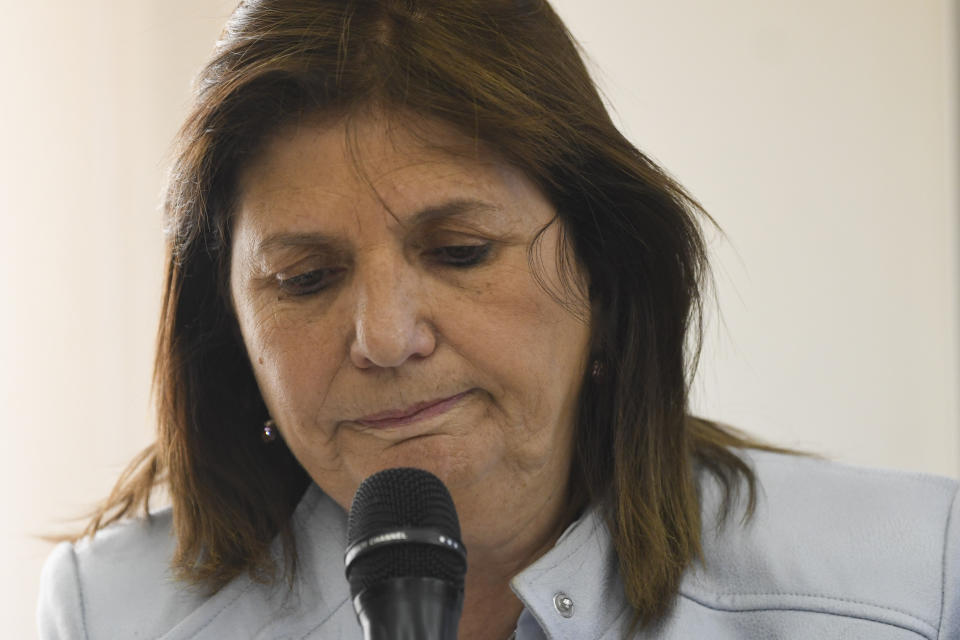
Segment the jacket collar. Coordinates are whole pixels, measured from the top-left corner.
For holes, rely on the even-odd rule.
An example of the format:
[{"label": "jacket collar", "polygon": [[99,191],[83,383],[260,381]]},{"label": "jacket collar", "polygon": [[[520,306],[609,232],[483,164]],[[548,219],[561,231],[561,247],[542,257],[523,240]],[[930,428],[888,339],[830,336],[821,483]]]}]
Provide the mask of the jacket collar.
[{"label": "jacket collar", "polygon": [[[311,485],[295,511],[294,524],[298,551],[299,571],[292,591],[281,580],[275,585],[261,584],[244,575],[237,578],[200,606],[160,640],[208,640],[227,637],[277,638],[361,638],[362,634],[353,609],[343,568],[346,533],[346,513],[316,486]],[[518,640],[546,638],[614,638],[624,621],[629,622],[630,610],[625,601],[616,558],[605,524],[596,509],[590,509],[565,531],[552,549],[513,579],[510,585],[526,607],[519,621]],[[569,617],[563,615],[564,597],[569,599]],[[274,547],[275,558],[281,560],[279,542]]]},{"label": "jacket collar", "polygon": [[[524,633],[525,617],[529,616],[535,619],[546,638],[596,638],[619,637],[619,631],[624,623],[629,624],[632,612],[625,599],[616,556],[606,525],[598,508],[592,508],[571,525],[560,537],[554,547],[513,579],[510,586],[527,608],[521,618],[518,640],[528,637]],[[539,637],[527,631],[530,637]]]}]

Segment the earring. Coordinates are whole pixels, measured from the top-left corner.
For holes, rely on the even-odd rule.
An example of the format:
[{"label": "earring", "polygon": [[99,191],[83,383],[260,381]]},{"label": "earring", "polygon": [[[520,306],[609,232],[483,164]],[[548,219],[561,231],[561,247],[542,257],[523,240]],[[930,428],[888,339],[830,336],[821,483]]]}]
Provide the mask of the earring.
[{"label": "earring", "polygon": [[277,436],[277,431],[275,421],[272,419],[268,419],[263,423],[261,436],[264,443],[270,443],[276,440]]},{"label": "earring", "polygon": [[598,360],[594,360],[592,364],[591,372],[591,376],[596,379],[602,376],[604,368],[602,363]]}]

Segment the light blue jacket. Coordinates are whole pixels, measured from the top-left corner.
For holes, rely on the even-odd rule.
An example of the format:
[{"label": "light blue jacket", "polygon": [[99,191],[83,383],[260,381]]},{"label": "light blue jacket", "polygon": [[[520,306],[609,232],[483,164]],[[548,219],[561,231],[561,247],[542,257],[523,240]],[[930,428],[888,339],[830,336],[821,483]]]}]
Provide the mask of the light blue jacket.
[{"label": "light blue jacket", "polygon": [[[960,640],[960,506],[956,481],[923,475],[865,470],[797,457],[752,452],[750,456],[762,484],[756,516],[743,526],[737,512],[720,528],[713,517],[721,493],[707,475],[702,482],[705,561],[688,570],[671,612],[657,626],[628,637],[667,640],[721,640],[768,639]],[[294,516],[302,571],[293,591],[254,583],[244,575],[206,599],[171,580],[167,566],[174,546],[169,512],[107,529],[90,541],[57,546],[44,568],[38,612],[41,639],[141,639],[158,640],[267,638],[361,639],[343,573],[345,514],[315,486],[306,493]],[[631,618],[607,530],[595,512],[589,512],[566,531],[553,549],[516,577],[511,585],[526,607],[518,623],[517,640],[611,640],[623,638]]]}]

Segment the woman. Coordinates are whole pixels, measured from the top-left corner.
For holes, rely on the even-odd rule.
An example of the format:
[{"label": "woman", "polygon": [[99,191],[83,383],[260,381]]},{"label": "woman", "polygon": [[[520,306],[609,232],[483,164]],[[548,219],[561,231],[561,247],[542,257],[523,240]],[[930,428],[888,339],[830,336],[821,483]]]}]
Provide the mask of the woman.
[{"label": "woman", "polygon": [[[783,454],[687,414],[687,376],[695,364],[701,281],[706,267],[695,202],[614,128],[564,26],[541,0],[375,1],[265,0],[244,3],[236,10],[200,83],[196,107],[185,126],[168,193],[169,257],[156,372],[159,438],[130,468],[88,529],[93,539],[59,547],[46,567],[39,614],[43,637],[287,637],[356,638],[360,635],[343,576],[344,512],[361,480],[384,467],[415,466],[435,472],[451,490],[470,556],[460,638],[519,638],[960,637],[960,555],[955,482],[928,478],[855,471]],[[168,488],[173,510],[107,527],[146,508],[153,488]]]}]

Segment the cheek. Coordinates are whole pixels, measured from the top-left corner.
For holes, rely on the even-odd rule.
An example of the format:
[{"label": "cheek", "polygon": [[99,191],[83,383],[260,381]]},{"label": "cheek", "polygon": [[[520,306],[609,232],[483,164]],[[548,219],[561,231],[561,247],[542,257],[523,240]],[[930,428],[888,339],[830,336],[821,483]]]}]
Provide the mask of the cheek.
[{"label": "cheek", "polygon": [[315,413],[323,399],[343,356],[343,349],[337,349],[333,331],[325,329],[323,322],[306,322],[300,313],[280,308],[267,302],[247,307],[247,313],[238,313],[242,334],[257,381],[271,414],[283,423],[291,424],[291,410],[299,414],[297,422],[306,417],[303,413]]},{"label": "cheek", "polygon": [[567,398],[576,392],[585,365],[589,336],[588,327],[545,293],[527,271],[524,278],[503,279],[513,285],[491,286],[482,298],[475,299],[473,304],[463,302],[464,312],[456,314],[460,321],[447,325],[450,332],[456,332],[460,339],[451,337],[452,345],[459,350],[490,378],[491,389],[513,422],[526,422],[528,428],[536,426],[529,420],[558,420],[566,408]]}]

